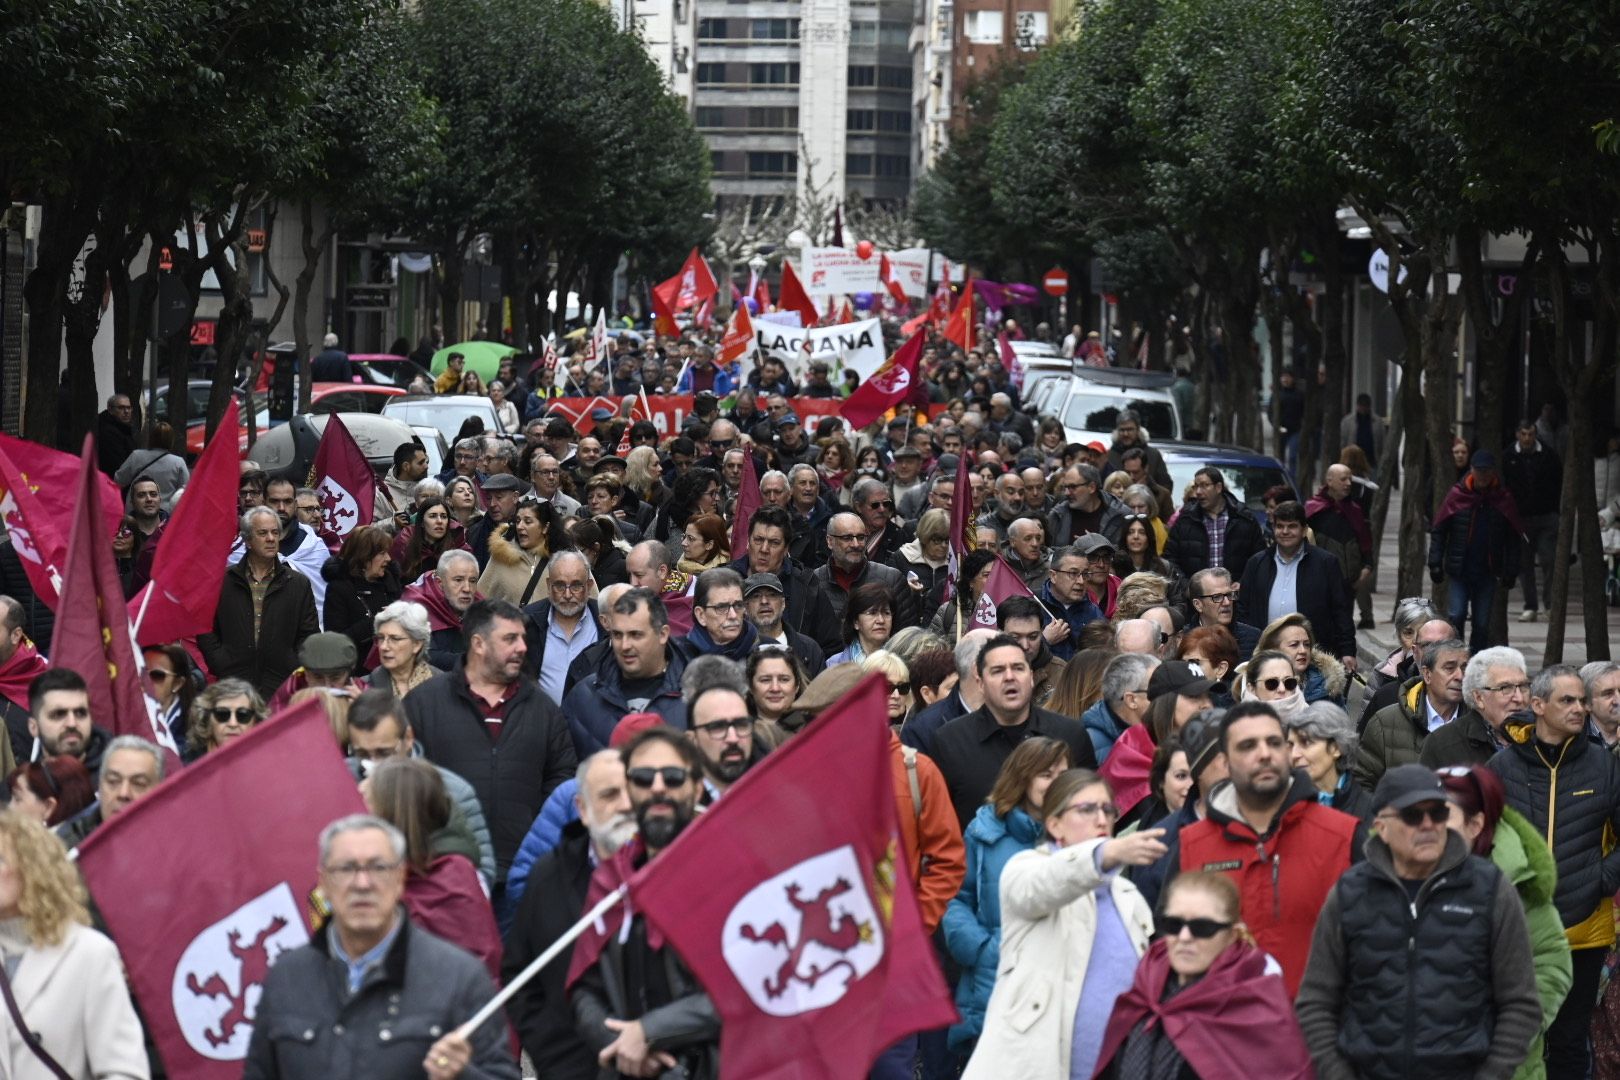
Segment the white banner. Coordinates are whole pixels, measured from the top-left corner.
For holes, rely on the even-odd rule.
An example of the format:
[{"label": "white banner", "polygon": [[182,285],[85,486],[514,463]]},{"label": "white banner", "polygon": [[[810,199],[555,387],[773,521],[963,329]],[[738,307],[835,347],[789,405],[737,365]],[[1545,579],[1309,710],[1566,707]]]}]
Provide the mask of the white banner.
[{"label": "white banner", "polygon": [[930,280],[937,282],[945,280],[945,266],[949,264],[949,279],[952,284],[962,284],[965,280],[966,264],[950,260],[939,251],[933,251],[932,255]]},{"label": "white banner", "polygon": [[854,249],[831,247],[818,248],[806,246],[803,250],[804,287],[811,296],[848,295],[864,292],[877,292],[881,287],[879,276],[880,258],[875,250],[867,260],[862,260]]},{"label": "white banner", "polygon": [[915,299],[925,299],[929,294],[928,288],[931,251],[926,248],[911,248],[888,253],[888,259],[906,296]]},{"label": "white banner", "polygon": [[784,360],[795,379],[802,378],[810,359],[828,362],[834,379],[842,368],[854,369],[864,381],[882,365],[886,357],[879,319],[873,319],[805,331],[762,321],[754,325],[761,354]]}]

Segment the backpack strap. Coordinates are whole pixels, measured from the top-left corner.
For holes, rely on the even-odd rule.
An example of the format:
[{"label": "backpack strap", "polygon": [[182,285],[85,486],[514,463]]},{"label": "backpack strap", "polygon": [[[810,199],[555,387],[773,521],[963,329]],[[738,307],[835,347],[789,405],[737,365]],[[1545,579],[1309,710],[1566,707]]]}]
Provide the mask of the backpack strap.
[{"label": "backpack strap", "polygon": [[902,754],[908,780],[915,817],[920,818],[923,808],[923,804],[917,766],[918,751],[912,747],[902,745]]}]

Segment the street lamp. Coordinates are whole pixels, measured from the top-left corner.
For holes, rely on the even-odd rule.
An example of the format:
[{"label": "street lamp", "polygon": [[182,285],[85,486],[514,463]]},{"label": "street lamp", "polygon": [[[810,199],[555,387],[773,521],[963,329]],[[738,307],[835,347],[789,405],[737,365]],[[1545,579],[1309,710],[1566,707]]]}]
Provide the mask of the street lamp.
[{"label": "street lamp", "polygon": [[766,259],[761,255],[757,253],[746,263],[756,279],[763,277],[768,264]]}]

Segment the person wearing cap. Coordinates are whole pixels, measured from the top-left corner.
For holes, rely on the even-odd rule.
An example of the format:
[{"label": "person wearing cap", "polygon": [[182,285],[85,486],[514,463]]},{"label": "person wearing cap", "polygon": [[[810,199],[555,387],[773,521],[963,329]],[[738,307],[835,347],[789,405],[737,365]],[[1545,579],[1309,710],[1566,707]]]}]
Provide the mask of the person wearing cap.
[{"label": "person wearing cap", "polygon": [[1548,1077],[1585,1076],[1589,1065],[1587,1034],[1605,954],[1616,940],[1612,898],[1620,887],[1620,850],[1614,850],[1611,836],[1620,831],[1620,760],[1586,735],[1586,688],[1576,667],[1554,664],[1537,673],[1529,688],[1529,712],[1510,717],[1503,726],[1508,745],[1486,763],[1503,781],[1507,804],[1525,816],[1549,844],[1559,870],[1554,899],[1572,949],[1573,987],[1546,1035]]},{"label": "person wearing cap", "polygon": [[366,689],[366,684],[352,677],[357,655],[355,644],[347,635],[335,632],[320,632],[307,637],[297,650],[300,666],[285,679],[270,697],[267,707],[269,715],[283,710],[295,693],[307,688],[317,688],[342,691],[355,696]]},{"label": "person wearing cap", "polygon": [[[827,592],[818,585],[813,571],[803,564],[794,552],[799,548],[800,532],[805,524],[789,512],[777,507],[760,506],[749,519],[748,550],[727,565],[745,578],[760,574],[774,574],[782,586],[786,605],[782,620],[786,627],[810,639],[821,649],[822,657],[843,647],[840,616]],[[796,466],[790,476],[795,488],[806,475],[815,480],[815,470],[808,466]]]},{"label": "person wearing cap", "polygon": [[1431,523],[1428,564],[1431,581],[1448,583],[1447,608],[1450,619],[1460,635],[1470,614],[1473,618],[1468,638],[1471,652],[1479,652],[1492,645],[1507,642],[1491,640],[1491,614],[1497,587],[1509,588],[1518,577],[1525,531],[1514,496],[1499,480],[1495,455],[1483,449],[1473,454],[1470,471],[1450,489]]},{"label": "person wearing cap", "polygon": [[[1326,1079],[1396,1076],[1507,1078],[1519,1067],[1540,1030],[1542,1016],[1525,913],[1511,880],[1489,861],[1471,854],[1468,840],[1450,829],[1447,791],[1433,771],[1411,763],[1386,771],[1373,794],[1374,834],[1366,843],[1366,860],[1348,869],[1329,891],[1317,917],[1304,977],[1297,994],[1297,1013],[1319,1077]],[[1585,1073],[1550,1071],[1548,1075],[1578,1077]]]},{"label": "person wearing cap", "polygon": [[811,677],[819,675],[826,665],[824,652],[814,640],[786,625],[784,618],[787,606],[786,593],[779,576],[775,573],[764,572],[749,575],[744,581],[743,595],[749,621],[757,632],[756,649],[768,645],[779,645],[793,652]]},{"label": "person wearing cap", "polygon": [[1128,875],[1150,905],[1157,907],[1159,897],[1167,881],[1179,872],[1179,854],[1176,838],[1184,827],[1206,818],[1208,814],[1208,795],[1220,783],[1228,779],[1226,760],[1220,748],[1220,726],[1226,710],[1219,708],[1202,710],[1183,726],[1178,741],[1186,759],[1192,785],[1181,807],[1152,825],[1163,830],[1163,841],[1167,846],[1167,855],[1146,866],[1132,868]]},{"label": "person wearing cap", "polygon": [[[898,510],[906,496],[925,492],[927,483],[920,474],[925,456],[916,446],[906,443],[895,450],[892,457],[892,473],[889,485],[891,495]],[[914,516],[908,519],[901,513],[903,520],[914,520]]]},{"label": "person wearing cap", "polygon": [[[499,527],[513,520],[519,495],[529,489],[529,485],[515,476],[503,473],[489,476],[481,486],[487,506],[484,515],[465,531],[467,547],[478,561],[480,572],[489,564],[489,537]],[[544,460],[549,461],[552,467],[557,467],[555,458],[544,456]],[[538,471],[542,455],[536,455],[534,468]]]},{"label": "person wearing cap", "polygon": [[1068,547],[1087,533],[1122,534],[1125,508],[1103,490],[1102,477],[1095,467],[1087,464],[1075,464],[1063,472],[1058,484],[1058,492],[1062,501],[1050,516],[1050,538],[1053,546]]},{"label": "person wearing cap", "polygon": [[1122,579],[1111,572],[1116,545],[1104,535],[1089,532],[1077,538],[1074,546],[1086,556],[1088,562],[1085,578],[1087,595],[1106,617],[1112,618],[1116,607],[1118,594]]},{"label": "person wearing cap", "polygon": [[1240,580],[1250,559],[1265,549],[1265,538],[1261,526],[1241,499],[1232,498],[1227,490],[1224,474],[1215,466],[1206,466],[1195,471],[1193,485],[1194,500],[1181,509],[1170,529],[1162,557],[1180,568],[1185,576],[1190,577],[1202,570],[1219,566],[1227,569],[1235,580]]},{"label": "person wearing cap", "polygon": [[787,414],[771,420],[778,457],[784,469],[803,464],[813,464],[820,451],[806,439],[804,427],[797,415]]},{"label": "person wearing cap", "polygon": [[1220,748],[1226,759],[1229,779],[1208,793],[1206,819],[1180,829],[1175,846],[1178,870],[1217,870],[1229,874],[1240,888],[1244,920],[1253,932],[1258,945],[1278,960],[1291,995],[1297,992],[1305,967],[1313,927],[1324,897],[1360,852],[1364,828],[1356,818],[1318,803],[1316,787],[1304,771],[1292,771],[1283,723],[1274,709],[1264,702],[1244,701],[1226,712],[1222,722]]}]

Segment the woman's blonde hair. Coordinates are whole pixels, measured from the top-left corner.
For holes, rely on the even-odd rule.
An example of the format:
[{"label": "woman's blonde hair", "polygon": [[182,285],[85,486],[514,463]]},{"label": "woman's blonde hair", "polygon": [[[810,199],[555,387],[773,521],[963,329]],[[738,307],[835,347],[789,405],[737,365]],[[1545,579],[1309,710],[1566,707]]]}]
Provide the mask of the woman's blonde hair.
[{"label": "woman's blonde hair", "polygon": [[[886,649],[880,649],[867,655],[861,662],[862,673],[880,672],[893,683],[909,683],[910,677],[908,664],[896,654]],[[914,694],[908,694],[906,708],[908,712],[915,700]]]},{"label": "woman's blonde hair", "polygon": [[1121,583],[1117,593],[1114,620],[1115,625],[1125,620],[1138,618],[1146,611],[1154,607],[1164,606],[1167,598],[1169,583],[1163,576],[1147,571],[1138,571],[1127,576]]},{"label": "woman's blonde hair", "polygon": [[650,468],[658,459],[657,450],[648,446],[639,446],[630,450],[625,459],[626,467],[624,486],[635,492],[640,498],[647,498],[654,479]]},{"label": "woman's blonde hair", "polygon": [[[1122,470],[1117,470],[1107,475],[1103,484],[1103,490],[1118,498],[1133,482],[1129,474]],[[1119,492],[1114,491],[1116,487],[1120,488]]]},{"label": "woman's blonde hair", "polygon": [[1277,642],[1284,630],[1294,627],[1302,628],[1306,633],[1312,650],[1317,646],[1317,638],[1309,619],[1305,616],[1296,612],[1282,616],[1268,624],[1262,631],[1255,645],[1255,653],[1277,649]]},{"label": "woman's blonde hair", "polygon": [[916,537],[922,543],[949,539],[950,534],[949,511],[935,507],[927,510],[921,515],[916,528]]},{"label": "woman's blonde hair", "polygon": [[0,847],[9,845],[9,863],[17,875],[21,888],[18,905],[30,943],[40,947],[56,946],[63,941],[70,922],[89,926],[86,890],[61,841],[39,822],[14,809],[0,810]]},{"label": "woman's blonde hair", "polygon": [[424,760],[409,758],[391,758],[380,764],[370,776],[368,801],[374,813],[400,830],[406,840],[406,857],[411,869],[426,874],[433,860],[432,837],[450,821],[452,806],[441,776],[435,767]]},{"label": "woman's blonde hair", "polygon": [[352,702],[348,692],[335,692],[326,688],[309,687],[292,694],[288,701],[289,709],[313,698],[321,704],[339,748],[346,751],[349,744],[348,713]]}]

